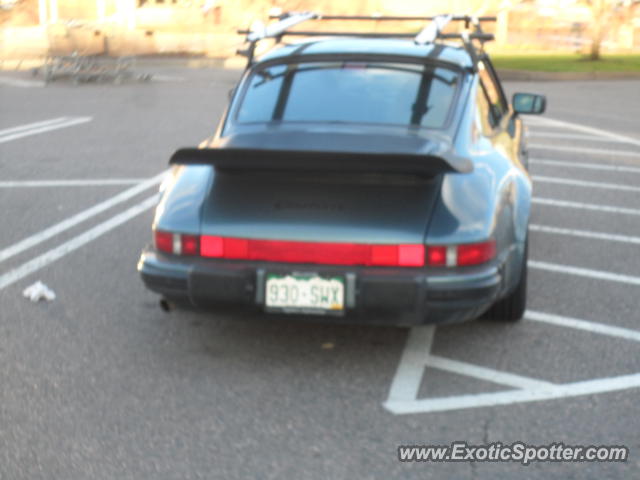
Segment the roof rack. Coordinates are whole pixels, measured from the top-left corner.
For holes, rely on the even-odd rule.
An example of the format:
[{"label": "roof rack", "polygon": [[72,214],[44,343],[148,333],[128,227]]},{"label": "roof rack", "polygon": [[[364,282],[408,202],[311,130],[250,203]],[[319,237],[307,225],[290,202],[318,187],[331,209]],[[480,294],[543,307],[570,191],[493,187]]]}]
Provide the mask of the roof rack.
[{"label": "roof rack", "polygon": [[[238,54],[248,57],[247,68],[252,65],[256,47],[259,41],[271,38],[280,42],[284,36],[341,36],[367,38],[414,38],[415,45],[423,45],[432,44],[439,40],[460,39],[472,59],[474,72],[476,71],[478,61],[484,42],[495,39],[492,33],[485,33],[482,29],[482,22],[495,22],[497,17],[489,16],[480,17],[465,15],[454,15],[450,14],[424,17],[420,16],[385,16],[376,14],[369,16],[324,15],[314,12],[287,12],[280,15],[270,15],[269,19],[279,19],[276,23],[266,26],[260,24],[250,29],[238,30],[238,34],[246,34],[246,42],[250,45],[244,50],[238,50]],[[343,32],[321,31],[292,31],[288,29],[309,20],[382,21],[425,21],[430,22],[416,34],[402,32]],[[450,22],[464,22],[464,27],[467,31],[460,33],[442,33]],[[480,43],[479,49],[473,44],[474,39]]]}]

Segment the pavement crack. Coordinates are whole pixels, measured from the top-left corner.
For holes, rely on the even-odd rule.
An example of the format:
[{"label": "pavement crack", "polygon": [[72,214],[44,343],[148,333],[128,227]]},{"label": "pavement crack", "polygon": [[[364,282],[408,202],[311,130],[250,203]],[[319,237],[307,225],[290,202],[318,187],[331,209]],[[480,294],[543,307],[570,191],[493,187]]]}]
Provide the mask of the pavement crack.
[{"label": "pavement crack", "polygon": [[484,445],[488,445],[489,443],[490,433],[490,429],[492,424],[495,419],[495,413],[492,411],[486,419],[483,425],[483,436],[482,441]]},{"label": "pavement crack", "polygon": [[471,479],[474,480],[478,478],[478,471],[477,466],[475,462],[471,461],[472,462],[468,462],[470,467],[471,473]]}]

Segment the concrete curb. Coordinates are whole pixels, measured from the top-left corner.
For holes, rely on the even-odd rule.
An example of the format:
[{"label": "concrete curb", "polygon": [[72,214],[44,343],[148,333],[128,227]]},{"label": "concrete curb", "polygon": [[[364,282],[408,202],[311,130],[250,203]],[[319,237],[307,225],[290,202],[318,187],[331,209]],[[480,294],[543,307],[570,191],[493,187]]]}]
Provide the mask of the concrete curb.
[{"label": "concrete curb", "polygon": [[[232,57],[228,58],[218,57],[174,56],[167,56],[163,55],[153,56],[145,56],[137,56],[135,62],[137,67],[178,68],[192,68],[196,69],[219,68],[230,69],[235,70],[244,68],[247,60],[243,57]],[[0,60],[0,71],[24,71],[33,69],[43,65],[45,57],[16,60]]]},{"label": "concrete curb", "polygon": [[[640,80],[640,72],[546,72],[506,69],[497,69],[501,81],[581,81],[604,80]],[[244,68],[246,64],[246,58],[237,56],[227,58],[219,57],[206,57],[173,55],[143,55],[136,58],[137,67],[192,68],[198,69],[215,68],[221,68],[235,70]],[[19,60],[0,60],[0,71],[13,71],[27,70],[42,65],[44,59],[34,59]]]},{"label": "concrete curb", "polygon": [[640,80],[640,72],[543,72],[506,69],[497,69],[498,75],[502,81],[580,81],[603,80],[632,80],[636,79]]}]

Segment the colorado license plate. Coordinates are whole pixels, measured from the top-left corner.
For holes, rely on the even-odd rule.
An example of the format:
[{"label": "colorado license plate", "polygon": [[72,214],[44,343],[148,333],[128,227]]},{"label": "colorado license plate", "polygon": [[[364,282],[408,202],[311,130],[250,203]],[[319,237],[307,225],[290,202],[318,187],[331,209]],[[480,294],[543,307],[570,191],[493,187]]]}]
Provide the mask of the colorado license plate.
[{"label": "colorado license plate", "polygon": [[273,274],[267,274],[265,289],[265,302],[267,309],[272,309],[296,312],[323,313],[340,313],[344,311],[345,283],[344,278],[339,276],[325,277],[317,275],[307,275],[289,274],[285,275]]}]

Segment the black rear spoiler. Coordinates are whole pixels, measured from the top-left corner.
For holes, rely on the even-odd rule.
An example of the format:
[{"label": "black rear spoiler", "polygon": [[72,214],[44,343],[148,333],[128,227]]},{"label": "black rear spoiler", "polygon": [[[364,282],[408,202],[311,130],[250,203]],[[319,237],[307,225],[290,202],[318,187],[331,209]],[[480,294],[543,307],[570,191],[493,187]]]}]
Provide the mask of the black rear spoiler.
[{"label": "black rear spoiler", "polygon": [[259,149],[235,148],[208,148],[204,149],[184,148],[174,152],[169,163],[173,165],[211,165],[222,171],[288,171],[311,172],[364,173],[406,174],[424,176],[432,176],[440,173],[451,172],[467,173],[473,171],[473,164],[469,159],[448,153],[435,155],[398,153],[346,152]]}]

